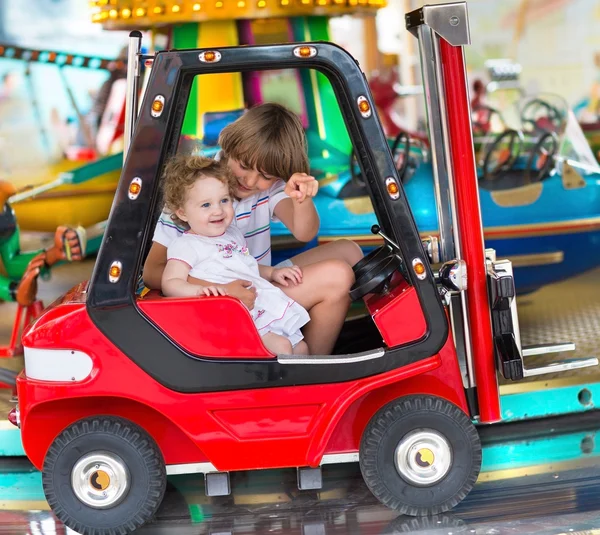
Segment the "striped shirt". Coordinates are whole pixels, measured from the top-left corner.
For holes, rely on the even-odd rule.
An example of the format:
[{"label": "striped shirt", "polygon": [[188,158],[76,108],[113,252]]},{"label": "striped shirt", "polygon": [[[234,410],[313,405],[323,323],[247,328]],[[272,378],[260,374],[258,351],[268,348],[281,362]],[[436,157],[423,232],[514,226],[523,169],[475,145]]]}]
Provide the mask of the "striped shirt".
[{"label": "striped shirt", "polygon": [[[250,252],[260,264],[271,265],[271,244],[270,225],[271,221],[278,221],[274,214],[275,207],[282,200],[289,197],[284,193],[285,183],[281,180],[276,180],[268,190],[260,192],[245,199],[233,202],[235,214],[234,224],[241,230],[245,237]],[[173,221],[169,213],[164,211],[160,215],[152,240],[168,248],[172,241],[184,233],[188,229]]]}]

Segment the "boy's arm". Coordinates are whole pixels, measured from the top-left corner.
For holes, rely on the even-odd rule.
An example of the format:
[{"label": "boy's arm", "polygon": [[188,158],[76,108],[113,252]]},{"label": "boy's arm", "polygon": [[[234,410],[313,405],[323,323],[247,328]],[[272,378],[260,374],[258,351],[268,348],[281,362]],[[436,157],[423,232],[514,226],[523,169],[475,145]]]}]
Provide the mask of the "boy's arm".
[{"label": "boy's arm", "polygon": [[152,289],[161,289],[161,281],[165,267],[167,264],[167,247],[155,241],[153,241],[144,265],[143,272],[143,279],[146,286]]},{"label": "boy's arm", "polygon": [[162,277],[161,287],[164,294],[170,297],[194,297],[202,294],[203,286],[192,284],[187,281],[188,275],[190,271],[190,266],[183,261],[175,260],[169,260],[166,264]]},{"label": "boy's arm", "polygon": [[284,190],[289,198],[283,199],[275,206],[274,213],[299,241],[308,242],[312,240],[318,233],[320,222],[317,211],[312,199],[316,195],[318,188],[318,181],[313,177],[304,173],[295,173],[288,181]]}]

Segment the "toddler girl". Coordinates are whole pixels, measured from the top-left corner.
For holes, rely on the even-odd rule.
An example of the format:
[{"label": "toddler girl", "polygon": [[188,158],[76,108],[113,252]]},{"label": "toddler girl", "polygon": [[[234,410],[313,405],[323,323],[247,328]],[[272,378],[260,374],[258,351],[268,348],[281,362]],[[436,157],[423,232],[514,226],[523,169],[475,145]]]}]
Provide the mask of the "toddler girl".
[{"label": "toddler girl", "polygon": [[[227,295],[225,284],[240,279],[250,280],[257,289],[257,297],[251,315],[267,349],[277,354],[281,353],[308,354],[308,348],[299,329],[311,319],[305,309],[268,281],[276,282],[284,286],[301,284],[303,272],[296,266],[277,268],[261,265],[249,253],[245,238],[239,229],[232,225],[234,214],[231,193],[232,180],[226,167],[213,160],[199,156],[177,157],[166,165],[164,177],[164,187],[165,205],[176,217],[189,227],[188,231],[174,240],[167,250],[167,264],[163,273],[161,287],[164,294],[170,296]],[[210,286],[188,283],[188,276],[211,282]]]}]

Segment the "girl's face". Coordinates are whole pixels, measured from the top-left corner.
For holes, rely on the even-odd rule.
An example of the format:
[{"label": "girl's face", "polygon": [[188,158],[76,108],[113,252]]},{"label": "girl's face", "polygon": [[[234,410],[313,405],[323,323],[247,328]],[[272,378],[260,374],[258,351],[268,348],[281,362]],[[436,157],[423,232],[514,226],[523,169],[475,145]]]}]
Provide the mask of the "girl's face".
[{"label": "girl's face", "polygon": [[246,167],[240,162],[229,157],[227,163],[228,167],[235,177],[237,182],[236,187],[235,194],[237,198],[242,199],[249,197],[257,192],[265,191],[271,187],[276,177],[268,175],[255,169]]},{"label": "girl's face", "polygon": [[209,237],[216,237],[222,235],[233,220],[234,212],[228,188],[225,184],[213,177],[201,177],[188,190],[184,204],[174,213],[183,221],[187,222],[192,232],[199,235]]}]

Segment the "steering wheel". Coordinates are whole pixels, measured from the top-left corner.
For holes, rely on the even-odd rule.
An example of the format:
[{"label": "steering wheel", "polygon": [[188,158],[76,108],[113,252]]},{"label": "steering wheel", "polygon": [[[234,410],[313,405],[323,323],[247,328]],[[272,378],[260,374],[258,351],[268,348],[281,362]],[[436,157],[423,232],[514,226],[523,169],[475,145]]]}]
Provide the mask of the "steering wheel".
[{"label": "steering wheel", "polygon": [[491,122],[493,114],[497,114],[503,126],[505,124],[501,114],[498,110],[489,106],[482,104],[480,104],[472,109],[472,126],[474,135],[483,135],[488,134],[491,128]]},{"label": "steering wheel", "polygon": [[411,144],[409,135],[405,132],[400,132],[395,138],[391,148],[391,152],[393,157],[394,157],[396,151],[402,141],[404,142],[404,149],[401,154],[402,159],[398,166],[395,159],[396,168],[399,176],[400,181],[404,183],[407,169],[409,161],[410,151]]},{"label": "steering wheel", "polygon": [[[517,159],[521,151],[523,144],[523,136],[521,132],[516,130],[510,129],[498,135],[487,151],[484,159],[483,170],[483,176],[484,180],[495,180],[502,172],[511,168]],[[495,157],[498,161],[493,161]]]},{"label": "steering wheel", "polygon": [[557,136],[554,132],[545,132],[540,138],[531,150],[526,169],[529,180],[533,182],[537,182],[543,179],[549,172],[554,163],[554,157],[558,149],[559,144]]},{"label": "steering wheel", "polygon": [[[375,249],[368,254],[361,260],[352,267],[355,275],[355,282],[350,290],[350,296],[353,301],[357,300],[370,293],[383,291],[388,281],[397,269],[401,267],[402,261],[394,247],[388,243],[385,244]],[[377,234],[381,231],[378,225],[373,225],[371,229],[373,234]]]},{"label": "steering wheel", "polygon": [[[532,132],[543,130],[547,130],[558,131],[560,128],[563,121],[561,112],[552,104],[542,99],[536,98],[528,102],[521,111],[521,121],[523,125],[528,124],[532,127]],[[547,114],[540,116],[535,113],[540,109],[546,110]],[[531,112],[529,118],[528,116],[527,111]]]}]

